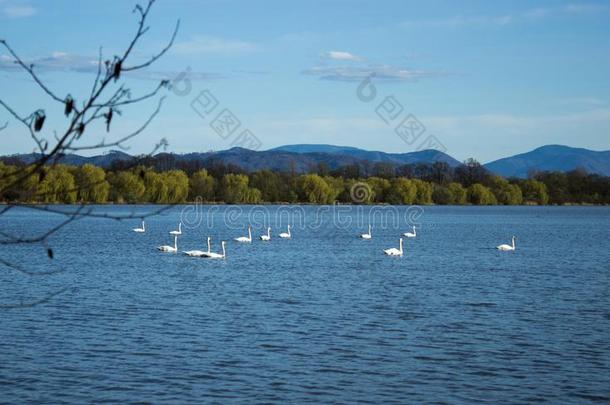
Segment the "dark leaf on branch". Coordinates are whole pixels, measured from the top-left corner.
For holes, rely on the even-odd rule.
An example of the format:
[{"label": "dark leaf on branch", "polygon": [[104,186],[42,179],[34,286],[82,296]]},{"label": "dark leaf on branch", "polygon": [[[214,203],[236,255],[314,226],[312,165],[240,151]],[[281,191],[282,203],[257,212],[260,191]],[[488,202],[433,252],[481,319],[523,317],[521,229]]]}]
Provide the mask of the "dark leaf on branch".
[{"label": "dark leaf on branch", "polygon": [[116,57],[113,68],[113,73],[114,81],[116,82],[120,77],[121,72],[122,68],[122,60]]},{"label": "dark leaf on branch", "polygon": [[107,132],[109,132],[110,126],[113,116],[113,110],[111,107],[108,112],[105,114],[104,115],[106,124],[106,128]]},{"label": "dark leaf on branch", "polygon": [[80,136],[84,133],[85,129],[85,124],[81,122],[81,123],[78,124],[76,129],[77,137],[80,138]]},{"label": "dark leaf on branch", "polygon": [[43,110],[39,110],[35,112],[34,117],[34,131],[39,132],[42,128],[44,124],[46,117],[45,113]]},{"label": "dark leaf on branch", "polygon": [[64,112],[66,116],[68,116],[72,113],[74,106],[74,101],[71,95],[68,95],[65,100],[65,108]]}]

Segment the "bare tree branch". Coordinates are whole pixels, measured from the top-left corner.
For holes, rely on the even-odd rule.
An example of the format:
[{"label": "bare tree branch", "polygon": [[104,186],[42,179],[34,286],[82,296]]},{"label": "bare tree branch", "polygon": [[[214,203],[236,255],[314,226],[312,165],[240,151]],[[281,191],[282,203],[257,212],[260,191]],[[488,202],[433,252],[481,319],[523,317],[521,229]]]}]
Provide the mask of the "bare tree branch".
[{"label": "bare tree branch", "polygon": [[164,49],[160,52],[151,58],[146,62],[141,64],[129,67],[126,67],[122,70],[127,71],[131,71],[138,70],[151,65],[160,58],[172,47],[178,32],[180,25],[180,21],[177,21],[175,28],[170,41]]},{"label": "bare tree branch", "polygon": [[22,117],[19,115],[9,106],[0,99],[0,105],[4,107],[12,116],[23,124],[28,128],[30,135],[37,145],[40,153],[44,153],[46,148],[46,144],[43,139],[38,138],[32,129],[31,121],[32,115],[26,117]]},{"label": "bare tree branch", "polygon": [[[110,88],[122,78],[122,73],[146,68],[155,62],[169,50],[175,41],[180,24],[178,20],[168,44],[156,54],[142,63],[137,63],[127,66],[131,56],[139,41],[149,30],[146,22],[155,0],[147,0],[145,5],[136,5],[133,11],[138,15],[137,29],[121,56],[116,56],[111,60],[104,60],[102,48],[99,48],[96,74],[87,98],[83,100],[74,100],[70,94],[62,98],[43,81],[35,70],[35,66],[24,61],[5,39],[0,39],[0,47],[4,47],[15,61],[17,65],[29,75],[40,90],[53,100],[63,105],[66,122],[65,129],[52,131],[52,136],[44,137],[46,115],[44,110],[38,109],[31,113],[21,114],[4,99],[0,98],[0,106],[8,112],[10,116],[26,127],[38,150],[40,155],[32,164],[9,171],[0,176],[0,184],[0,195],[14,187],[22,184],[31,176],[44,176],[46,167],[56,165],[66,152],[106,149],[112,147],[127,149],[126,143],[146,130],[155,117],[159,114],[164,98],[160,98],[156,107],[145,122],[135,131],[110,141],[103,140],[97,143],[79,144],[87,137],[91,124],[104,119],[106,131],[110,132],[113,117],[121,113],[120,108],[124,108],[155,97],[169,84],[167,80],[161,81],[154,89],[140,96],[132,96],[131,91],[124,83],[118,83],[117,88]],[[23,236],[0,230],[0,245],[39,244],[47,249],[49,258],[53,259],[53,252],[48,243],[50,237],[74,221],[87,217],[111,219],[120,221],[157,215],[174,205],[163,206],[144,214],[115,214],[94,212],[93,207],[83,204],[65,210],[51,206],[17,203],[10,203],[0,209],[0,217],[16,207],[47,212],[64,216],[63,221],[36,235]],[[29,271],[22,265],[0,257],[0,266],[27,276],[51,275],[60,271],[38,272]],[[26,308],[44,303],[68,289],[64,288],[39,300],[12,305],[0,305],[0,308]],[[163,138],[155,147],[153,154],[160,148],[167,145],[167,141]],[[0,130],[7,128],[7,122]],[[82,187],[73,191],[81,191]]]},{"label": "bare tree branch", "polygon": [[117,140],[111,142],[107,142],[103,140],[97,144],[81,146],[77,146],[73,147],[68,144],[65,149],[67,151],[77,151],[97,149],[113,147],[118,147],[124,150],[129,149],[122,145],[125,142],[135,137],[143,132],[150,124],[160,111],[162,105],[165,98],[163,96],[159,101],[157,107],[142,126],[135,131]]},{"label": "bare tree branch", "polygon": [[[118,107],[139,102],[155,96],[162,88],[167,86],[168,82],[164,80],[158,85],[156,89],[146,95],[129,100],[122,101],[123,98],[129,96],[130,92],[121,86],[107,102],[98,103],[97,101],[111,82],[119,79],[121,72],[125,71],[124,65],[138,41],[149,30],[145,25],[146,19],[155,0],[149,0],[145,8],[139,5],[133,10],[141,15],[138,24],[138,30],[121,58],[115,56],[115,62],[105,61],[106,71],[105,77],[101,80],[101,47],[98,65],[98,72],[92,88],[92,95],[84,103],[81,111],[75,109],[67,129],[62,136],[56,136],[56,145],[46,154],[48,143],[43,139],[38,138],[32,129],[32,115],[25,118],[21,117],[4,102],[0,100],[1,105],[9,111],[12,115],[26,126],[41,151],[42,157],[35,162],[31,172],[18,177],[10,185],[5,185],[4,189],[11,187],[23,181],[34,172],[38,172],[45,165],[53,161],[53,157],[64,153],[70,150],[83,150],[74,148],[73,143],[81,138],[88,126],[94,121],[104,118],[101,110],[107,110],[110,115]],[[24,63],[6,42],[2,39],[2,44],[6,47],[17,62],[21,66],[28,72],[45,92],[58,101],[65,102],[48,89],[38,78],[31,68]],[[176,36],[179,25],[178,21],[170,42],[161,52],[143,64],[128,68],[130,70],[137,70],[149,65],[167,52],[173,43]],[[127,137],[116,146],[122,147],[121,143],[135,135]],[[103,148],[108,146],[103,143],[98,147]],[[11,176],[16,173],[7,173],[5,177]],[[91,149],[89,146],[82,149]],[[89,116],[86,115],[93,110]],[[144,127],[148,126],[148,121]]]},{"label": "bare tree branch", "polygon": [[63,104],[64,100],[53,93],[40,79],[34,72],[34,65],[26,65],[22,60],[4,39],[0,39],[0,44],[4,46],[15,60],[15,62],[23,68],[27,72],[28,72],[33,79],[43,91],[49,95],[53,99]]}]

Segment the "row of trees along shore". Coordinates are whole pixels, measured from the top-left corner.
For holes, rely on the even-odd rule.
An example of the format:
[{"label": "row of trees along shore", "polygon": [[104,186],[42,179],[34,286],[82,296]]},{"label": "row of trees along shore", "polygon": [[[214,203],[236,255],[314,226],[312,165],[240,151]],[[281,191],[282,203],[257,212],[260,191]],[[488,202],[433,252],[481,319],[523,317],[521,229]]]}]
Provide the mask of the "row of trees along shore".
[{"label": "row of trees along shore", "polygon": [[[151,165],[112,167],[107,170],[88,164],[81,166],[53,165],[19,183],[17,188],[8,188],[0,197],[0,201],[7,203],[152,203],[171,204],[198,201],[234,204],[241,203],[310,203],[319,204],[346,203],[430,204],[481,205],[610,204],[610,178],[578,170],[566,173],[556,172],[533,173],[528,179],[506,178],[491,174],[474,160],[469,160],[455,169],[443,163],[428,165],[408,165],[397,168],[382,164],[377,165],[364,176],[359,166],[347,166],[333,171],[321,166],[305,174],[266,170],[246,172],[235,166],[214,163],[206,168],[186,163],[184,167],[164,170]],[[0,161],[0,177],[10,184],[11,178],[3,175],[15,171],[15,166]]]}]

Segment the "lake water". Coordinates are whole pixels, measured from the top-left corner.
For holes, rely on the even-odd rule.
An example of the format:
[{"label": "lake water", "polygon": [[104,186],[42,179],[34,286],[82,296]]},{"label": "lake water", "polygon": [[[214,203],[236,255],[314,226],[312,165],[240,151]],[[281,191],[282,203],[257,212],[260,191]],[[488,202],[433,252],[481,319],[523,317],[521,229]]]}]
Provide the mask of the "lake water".
[{"label": "lake water", "polygon": [[[426,207],[422,210],[390,207],[176,207],[146,221],[146,234],[130,231],[141,223],[136,219],[121,222],[92,217],[73,222],[49,239],[56,258],[48,260],[44,246],[0,246],[0,258],[15,263],[32,272],[60,270],[60,274],[29,276],[1,267],[0,286],[0,402],[187,402],[377,403],[382,402],[571,402],[610,401],[610,207]],[[1,231],[30,235],[58,224],[62,218],[40,211],[14,209],[0,217]],[[212,250],[220,251],[219,239],[227,239],[227,260],[200,259],[155,251],[155,246],[173,243],[167,232],[176,228],[181,215],[185,222],[178,249],[204,249],[204,237],[212,235]],[[405,252],[402,258],[385,257],[381,249],[398,246],[399,234],[410,230],[407,222],[417,223],[418,238],[405,240]],[[144,214],[157,208],[149,206],[96,207],[97,214]],[[247,234],[247,222],[253,223],[253,244],[238,244],[230,239]],[[493,247],[509,241],[516,234],[516,252],[499,252]],[[291,221],[293,238],[285,241],[275,237]],[[269,223],[272,228],[272,242],[258,241]],[[359,240],[371,219],[373,240]],[[35,306],[26,305],[66,288],[63,292]]]}]

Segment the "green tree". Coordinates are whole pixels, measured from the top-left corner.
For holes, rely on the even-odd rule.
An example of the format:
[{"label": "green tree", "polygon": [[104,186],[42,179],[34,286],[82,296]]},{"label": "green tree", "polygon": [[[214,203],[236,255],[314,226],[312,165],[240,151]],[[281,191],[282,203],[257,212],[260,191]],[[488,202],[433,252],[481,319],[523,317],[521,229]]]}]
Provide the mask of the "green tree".
[{"label": "green tree", "polygon": [[468,201],[472,204],[477,205],[493,205],[498,203],[494,195],[489,188],[486,187],[479,183],[474,183],[476,184],[471,185],[467,190]]},{"label": "green tree", "polygon": [[453,204],[453,195],[451,191],[445,186],[435,185],[434,190],[432,196],[433,201],[435,204],[444,205]]},{"label": "green tree", "polygon": [[270,170],[267,169],[251,173],[249,185],[261,191],[261,197],[264,201],[275,202],[281,201],[281,195],[284,184],[280,175]]},{"label": "green tree", "polygon": [[77,190],[75,180],[68,167],[64,165],[58,165],[48,168],[42,180],[39,184],[37,193],[43,203],[74,203],[77,199]]},{"label": "green tree", "polygon": [[523,200],[521,190],[517,185],[511,184],[505,179],[499,176],[489,176],[486,182],[489,187],[494,195],[496,199],[499,204],[508,205],[516,205],[521,204]]},{"label": "green tree", "polygon": [[168,196],[168,188],[167,183],[165,177],[161,174],[149,169],[150,170],[144,170],[143,182],[145,188],[145,192],[142,198],[144,201],[154,203],[167,203],[169,199]]},{"label": "green tree", "polygon": [[121,172],[109,174],[108,179],[111,186],[111,191],[110,195],[112,200],[118,203],[135,203],[142,202],[145,191],[145,187],[142,179],[137,175],[131,172],[125,171],[119,171]]},{"label": "green tree", "polygon": [[417,196],[417,187],[412,180],[407,179],[402,177],[400,178],[395,178],[391,180],[391,186],[387,193],[386,202],[393,204],[413,204]]},{"label": "green tree", "polygon": [[387,194],[391,187],[391,182],[386,179],[378,177],[369,177],[365,182],[370,186],[372,193],[372,201],[380,203],[385,201]]},{"label": "green tree", "polygon": [[447,185],[447,189],[452,193],[452,199],[451,204],[462,205],[467,204],[467,191],[460,183],[452,182]]},{"label": "green tree", "polygon": [[204,201],[209,202],[214,201],[215,197],[215,193],[216,181],[212,176],[208,174],[207,170],[201,169],[193,174],[189,180],[189,200],[194,202],[197,198],[201,198]]},{"label": "green tree", "polygon": [[540,173],[536,175],[536,180],[543,182],[547,186],[549,201],[552,204],[564,204],[572,201],[573,199],[570,188],[570,184],[568,176],[564,173],[558,172],[549,172],[545,173]]},{"label": "green tree", "polygon": [[[39,175],[31,165],[20,169],[12,165],[6,165],[0,160],[0,190],[3,190],[0,196],[0,201],[9,201],[32,202],[36,201],[36,197],[39,180]],[[22,176],[26,173],[32,173],[17,183],[19,184],[14,184],[18,179],[17,175]]]},{"label": "green tree", "polygon": [[248,188],[249,180],[246,175],[238,174],[225,174],[220,183],[219,193],[222,197],[224,202],[231,204],[236,204],[246,202],[248,195]]},{"label": "green tree", "polygon": [[345,181],[343,178],[339,177],[328,176],[324,176],[323,179],[328,185],[330,188],[331,194],[329,199],[331,203],[337,200],[345,190]]},{"label": "green tree", "polygon": [[433,188],[432,184],[419,179],[410,180],[415,184],[416,190],[416,194],[415,203],[423,205],[432,203],[432,198]]},{"label": "green tree", "polygon": [[188,196],[189,188],[189,180],[186,174],[181,170],[173,170],[163,173],[163,177],[164,181],[167,186],[168,193],[168,197],[167,202],[172,204],[176,204],[185,202]]},{"label": "green tree", "polygon": [[109,193],[110,185],[106,179],[106,175],[104,169],[90,164],[86,164],[75,170],[75,179],[78,191],[77,196],[78,200],[83,202],[100,203],[104,203],[107,201]]},{"label": "green tree", "polygon": [[245,197],[243,202],[247,203],[248,204],[257,204],[261,202],[261,198],[262,194],[259,190],[255,188],[249,187],[246,192]]},{"label": "green tree", "polygon": [[333,191],[323,178],[315,174],[307,174],[299,177],[297,182],[298,186],[298,191],[299,197],[302,201],[317,204],[328,204],[332,203]]},{"label": "green tree", "polygon": [[547,204],[549,199],[548,194],[547,188],[545,184],[536,180],[531,179],[527,180],[523,180],[519,185],[521,189],[523,196],[524,203],[543,205]]}]

